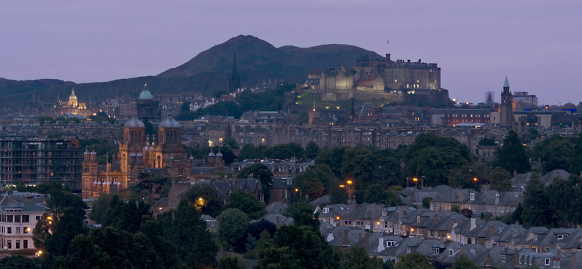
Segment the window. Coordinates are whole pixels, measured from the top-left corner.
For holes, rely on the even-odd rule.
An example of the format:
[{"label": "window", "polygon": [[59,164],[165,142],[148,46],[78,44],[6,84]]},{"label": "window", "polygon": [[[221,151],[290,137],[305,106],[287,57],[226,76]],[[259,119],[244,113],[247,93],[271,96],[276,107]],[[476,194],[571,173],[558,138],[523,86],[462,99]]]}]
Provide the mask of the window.
[{"label": "window", "polygon": [[435,256],[439,254],[439,248],[433,248],[432,253],[433,256]]},{"label": "window", "polygon": [[28,240],[23,240],[23,248],[26,249],[28,248]]},{"label": "window", "polygon": [[395,241],[386,241],[386,245],[387,247],[391,247],[391,246],[395,245]]},{"label": "window", "polygon": [[324,208],[323,211],[323,213],[328,213],[329,212],[329,208]]},{"label": "window", "polygon": [[15,221],[16,223],[20,223],[21,221],[21,215],[15,215],[14,218],[15,216]]},{"label": "window", "polygon": [[16,240],[16,249],[20,249],[20,240]]},{"label": "window", "polygon": [[545,265],[550,265],[550,258],[545,258]]},{"label": "window", "polygon": [[470,200],[473,201],[475,200],[475,193],[470,193]]},{"label": "window", "polygon": [[417,216],[417,222],[420,222],[420,216]]},{"label": "window", "polygon": [[406,251],[407,249],[407,253],[410,253],[411,251],[410,247],[407,247]]},{"label": "window", "polygon": [[7,227],[7,234],[11,234],[12,232],[12,231],[11,227]]},{"label": "window", "polygon": [[557,239],[563,239],[564,237],[565,236],[561,234],[557,236]]},{"label": "window", "polygon": [[449,256],[453,256],[454,254],[454,253],[453,249],[449,249]]},{"label": "window", "polygon": [[559,268],[560,266],[560,261],[554,261],[553,264],[554,269],[555,268]]},{"label": "window", "polygon": [[6,222],[11,223],[13,222],[13,215],[7,215],[6,218],[7,216]]},{"label": "window", "polygon": [[40,218],[40,216],[35,216],[35,219],[38,221]]},{"label": "window", "polygon": [[28,232],[29,234],[30,228],[26,227],[25,227],[23,229],[23,233],[27,234]]},{"label": "window", "polygon": [[11,240],[7,240],[7,248],[10,249],[12,248],[12,245],[11,242],[12,244]]},{"label": "window", "polygon": [[15,232],[16,230],[16,234],[20,234],[20,227],[16,227]]},{"label": "window", "polygon": [[503,255],[501,257],[501,262],[505,263],[506,261],[506,257],[507,256]]},{"label": "window", "polygon": [[519,260],[519,264],[522,264],[522,258],[520,255]]}]

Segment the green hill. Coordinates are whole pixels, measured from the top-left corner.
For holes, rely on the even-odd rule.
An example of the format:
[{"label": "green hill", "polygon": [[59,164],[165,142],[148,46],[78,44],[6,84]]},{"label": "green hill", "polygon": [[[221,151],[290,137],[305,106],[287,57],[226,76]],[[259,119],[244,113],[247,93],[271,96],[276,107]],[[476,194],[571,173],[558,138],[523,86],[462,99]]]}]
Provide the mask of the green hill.
[{"label": "green hill", "polygon": [[31,99],[33,92],[36,97],[51,102],[60,96],[65,98],[70,94],[71,88],[75,88],[76,95],[83,101],[96,101],[127,94],[137,96],[146,82],[153,94],[175,94],[185,92],[196,92],[208,97],[215,91],[228,89],[228,75],[232,68],[234,51],[236,51],[238,69],[241,76],[241,83],[243,87],[262,87],[263,80],[276,79],[283,79],[291,83],[303,82],[311,69],[328,68],[336,68],[342,65],[351,66],[355,64],[357,59],[366,55],[372,59],[382,57],[374,52],[354,46],[346,45],[324,45],[306,48],[287,46],[277,48],[267,42],[255,37],[240,35],[200,53],[184,64],[166,71],[156,76],[148,76],[116,80],[105,82],[77,84],[58,80],[45,80],[19,81],[0,79],[0,101],[8,106],[20,106]]}]

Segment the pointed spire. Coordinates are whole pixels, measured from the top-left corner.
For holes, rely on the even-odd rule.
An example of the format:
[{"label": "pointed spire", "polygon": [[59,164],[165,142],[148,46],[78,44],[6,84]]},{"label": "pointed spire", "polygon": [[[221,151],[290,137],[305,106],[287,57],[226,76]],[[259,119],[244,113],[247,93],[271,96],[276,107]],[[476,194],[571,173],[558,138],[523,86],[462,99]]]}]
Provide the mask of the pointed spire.
[{"label": "pointed spire", "polygon": [[229,79],[229,91],[232,93],[236,92],[236,90],[241,88],[240,81],[240,76],[238,73],[236,61],[236,51],[234,51],[233,63],[233,67],[231,76]]},{"label": "pointed spire", "polygon": [[504,84],[503,88],[504,87],[505,88],[509,88],[510,87],[509,84],[507,76],[506,76]]}]

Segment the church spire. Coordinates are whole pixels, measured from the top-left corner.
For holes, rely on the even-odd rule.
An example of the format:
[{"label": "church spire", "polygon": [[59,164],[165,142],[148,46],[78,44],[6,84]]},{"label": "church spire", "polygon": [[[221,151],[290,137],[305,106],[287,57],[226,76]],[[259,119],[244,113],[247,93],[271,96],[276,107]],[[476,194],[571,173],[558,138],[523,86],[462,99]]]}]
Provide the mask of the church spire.
[{"label": "church spire", "polygon": [[233,93],[237,91],[236,90],[241,88],[240,81],[240,76],[238,73],[236,61],[236,50],[234,53],[233,63],[233,67],[232,71],[231,76],[229,79],[229,92]]}]

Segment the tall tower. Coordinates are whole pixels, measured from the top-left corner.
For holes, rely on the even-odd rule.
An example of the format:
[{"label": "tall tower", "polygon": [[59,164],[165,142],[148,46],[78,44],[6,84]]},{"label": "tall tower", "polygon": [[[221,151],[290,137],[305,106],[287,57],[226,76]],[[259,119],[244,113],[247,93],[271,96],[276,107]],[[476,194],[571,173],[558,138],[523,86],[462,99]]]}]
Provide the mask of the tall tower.
[{"label": "tall tower", "polygon": [[123,178],[121,180],[122,188],[127,188],[128,182],[137,179],[137,170],[144,167],[142,150],[146,146],[145,135],[145,127],[144,123],[135,116],[124,124],[124,138],[123,143],[119,143],[120,165],[120,169],[123,174]]},{"label": "tall tower", "polygon": [[512,104],[513,102],[513,98],[508,81],[507,76],[506,77],[501,95],[500,116],[500,124],[502,128],[512,128],[514,123],[513,110]]},{"label": "tall tower", "polygon": [[236,92],[236,90],[241,88],[241,81],[240,76],[238,73],[236,61],[236,51],[234,54],[233,64],[233,68],[231,76],[229,79],[229,92],[232,93]]}]

